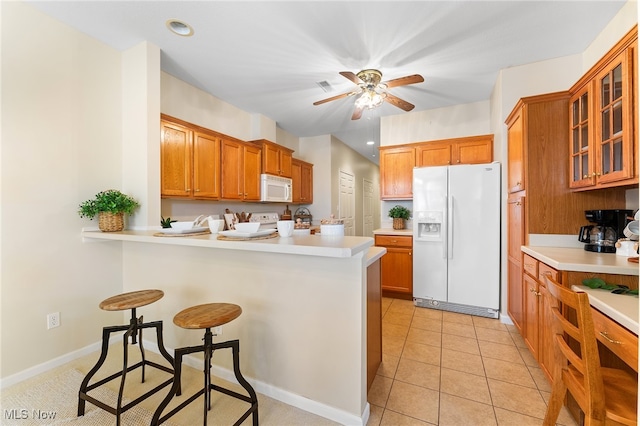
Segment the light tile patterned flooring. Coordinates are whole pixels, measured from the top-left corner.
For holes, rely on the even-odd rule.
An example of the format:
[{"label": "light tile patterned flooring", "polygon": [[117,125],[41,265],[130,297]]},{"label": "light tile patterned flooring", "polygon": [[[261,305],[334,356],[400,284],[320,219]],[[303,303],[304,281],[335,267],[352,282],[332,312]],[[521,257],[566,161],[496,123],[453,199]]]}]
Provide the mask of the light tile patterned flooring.
[{"label": "light tile patterned flooring", "polygon": [[[506,425],[542,425],[551,387],[514,326],[502,324],[499,320],[414,307],[413,301],[383,298],[382,305],[383,360],[368,395],[371,411],[368,426],[433,425]],[[571,426],[576,424],[564,407],[557,424]]]}]

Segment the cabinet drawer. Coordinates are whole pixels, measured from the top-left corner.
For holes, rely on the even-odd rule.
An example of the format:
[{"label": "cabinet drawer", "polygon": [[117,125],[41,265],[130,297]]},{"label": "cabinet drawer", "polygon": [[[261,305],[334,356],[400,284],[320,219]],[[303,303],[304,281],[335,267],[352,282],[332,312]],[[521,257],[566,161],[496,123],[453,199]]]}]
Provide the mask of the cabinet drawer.
[{"label": "cabinet drawer", "polygon": [[407,247],[412,248],[412,236],[403,236],[381,235],[375,235],[375,246],[396,247]]},{"label": "cabinet drawer", "polygon": [[558,271],[545,264],[541,262],[539,263],[538,272],[538,279],[542,284],[546,285],[546,282],[545,277],[548,276],[558,282],[559,282],[558,277]]},{"label": "cabinet drawer", "polygon": [[534,278],[537,278],[538,274],[538,266],[539,262],[537,260],[530,256],[524,253],[523,258],[523,270],[528,274]]},{"label": "cabinet drawer", "polygon": [[638,370],[638,337],[593,307],[591,310],[596,338],[626,363],[636,371]]}]

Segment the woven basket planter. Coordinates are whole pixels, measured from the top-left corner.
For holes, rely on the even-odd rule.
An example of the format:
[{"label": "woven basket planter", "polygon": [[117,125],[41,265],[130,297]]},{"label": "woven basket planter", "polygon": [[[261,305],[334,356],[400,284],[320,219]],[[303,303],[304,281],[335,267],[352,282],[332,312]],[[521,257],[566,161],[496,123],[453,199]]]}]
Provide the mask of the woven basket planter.
[{"label": "woven basket planter", "polygon": [[111,232],[122,231],[124,228],[124,213],[120,213],[116,214],[105,212],[103,212],[98,215],[99,229],[104,232]]},{"label": "woven basket planter", "polygon": [[405,219],[401,218],[393,218],[393,229],[396,230],[401,230],[405,228]]}]

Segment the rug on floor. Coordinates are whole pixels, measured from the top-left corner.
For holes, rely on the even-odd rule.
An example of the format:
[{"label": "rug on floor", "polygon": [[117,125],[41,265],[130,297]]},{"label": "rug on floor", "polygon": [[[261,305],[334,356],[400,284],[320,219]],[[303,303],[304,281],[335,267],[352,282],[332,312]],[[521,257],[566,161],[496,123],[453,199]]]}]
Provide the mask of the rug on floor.
[{"label": "rug on floor", "polygon": [[[38,384],[38,386],[24,389],[14,392],[10,389],[3,391],[0,398],[1,414],[0,425],[39,426],[45,425],[52,426],[64,425],[93,426],[113,426],[115,422],[115,416],[87,402],[84,416],[77,417],[78,391],[84,376],[81,372],[75,369],[69,369],[55,377]],[[134,406],[121,415],[122,424],[128,426],[149,425],[152,417],[153,413],[139,406]],[[100,387],[91,391],[89,395],[114,407],[117,398],[117,393],[104,387]],[[165,426],[177,426],[166,421]],[[128,399],[122,403],[129,403]]]}]

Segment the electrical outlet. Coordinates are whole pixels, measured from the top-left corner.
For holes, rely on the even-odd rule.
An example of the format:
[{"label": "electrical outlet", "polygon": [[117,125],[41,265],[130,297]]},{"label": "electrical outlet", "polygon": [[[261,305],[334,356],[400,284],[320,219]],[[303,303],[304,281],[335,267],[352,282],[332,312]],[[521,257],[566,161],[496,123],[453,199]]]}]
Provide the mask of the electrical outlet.
[{"label": "electrical outlet", "polygon": [[55,328],[60,326],[60,314],[59,312],[55,312],[47,315],[47,329],[50,329]]},{"label": "electrical outlet", "polygon": [[214,335],[219,336],[223,334],[222,327],[223,326],[216,326],[218,327],[214,327],[213,332]]}]

